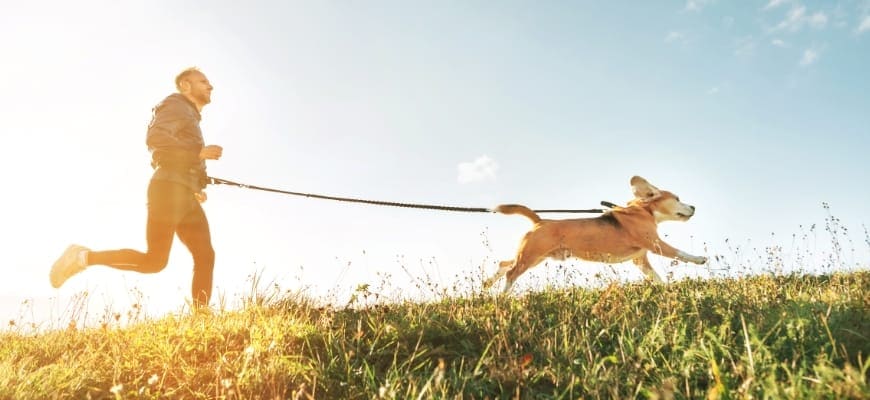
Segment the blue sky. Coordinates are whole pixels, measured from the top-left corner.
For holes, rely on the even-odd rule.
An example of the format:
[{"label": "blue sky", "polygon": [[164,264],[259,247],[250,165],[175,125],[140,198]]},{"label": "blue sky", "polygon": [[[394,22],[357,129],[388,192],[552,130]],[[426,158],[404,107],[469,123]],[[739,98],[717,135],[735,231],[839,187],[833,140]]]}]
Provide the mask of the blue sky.
[{"label": "blue sky", "polygon": [[[578,2],[232,2],[21,2],[5,6],[1,16],[0,125],[6,144],[0,151],[6,197],[2,198],[5,269],[17,278],[3,281],[0,311],[15,316],[23,299],[36,299],[41,314],[60,315],[70,297],[83,292],[121,309],[141,295],[152,310],[174,309],[182,303],[190,277],[189,255],[178,243],[166,271],[149,277],[94,267],[56,291],[48,286],[47,269],[68,243],[75,242],[99,249],[144,246],[144,191],[150,172],[143,134],[153,105],[173,90],[172,77],[186,66],[199,65],[214,84],[213,103],[202,112],[205,141],[224,146],[224,158],[208,166],[212,176],[289,190],[385,200],[483,207],[519,202],[535,208],[591,208],[602,199],[620,203],[630,199],[629,178],[638,174],[699,208],[691,222],[663,224],[660,230],[677,247],[696,254],[725,255],[732,264],[765,258],[768,248],[781,248],[787,267],[797,267],[802,253],[824,258],[832,240],[823,229],[828,211],[849,231],[845,267],[866,266],[870,255],[865,230],[870,138],[870,1],[764,1]],[[228,297],[245,289],[247,276],[257,273],[289,290],[305,286],[313,294],[387,280],[400,293],[409,293],[420,276],[430,275],[442,285],[492,272],[498,259],[509,259],[529,223],[520,217],[485,214],[457,214],[342,204],[215,186],[206,205],[218,253],[216,287]],[[656,259],[652,263],[662,274],[705,277],[712,271]],[[565,269],[541,266],[523,279],[545,279]],[[616,266],[620,280],[640,279],[640,274],[628,266]],[[571,265],[591,276],[602,267],[579,263]]]}]

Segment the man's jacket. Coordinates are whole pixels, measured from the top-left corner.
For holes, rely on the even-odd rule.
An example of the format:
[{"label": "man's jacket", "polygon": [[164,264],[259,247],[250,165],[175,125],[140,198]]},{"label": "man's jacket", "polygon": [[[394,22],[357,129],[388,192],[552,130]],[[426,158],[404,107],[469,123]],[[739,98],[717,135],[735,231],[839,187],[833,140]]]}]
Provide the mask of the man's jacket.
[{"label": "man's jacket", "polygon": [[164,180],[179,183],[187,186],[196,193],[206,187],[207,179],[205,162],[199,158],[199,154],[204,145],[200,124],[201,116],[193,103],[180,94],[174,93],[166,98],[153,108],[153,116],[147,130],[146,143],[152,155],[152,166],[155,170],[152,176],[152,180]]}]

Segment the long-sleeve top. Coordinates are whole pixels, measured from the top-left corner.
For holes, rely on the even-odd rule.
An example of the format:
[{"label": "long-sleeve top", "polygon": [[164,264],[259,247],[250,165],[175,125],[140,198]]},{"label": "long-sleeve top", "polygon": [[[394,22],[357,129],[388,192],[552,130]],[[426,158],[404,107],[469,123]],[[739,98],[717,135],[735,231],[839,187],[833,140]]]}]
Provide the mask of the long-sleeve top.
[{"label": "long-sleeve top", "polygon": [[155,170],[152,176],[152,180],[165,180],[179,183],[187,186],[195,192],[199,192],[205,187],[207,178],[205,161],[199,159],[199,154],[204,145],[202,133],[199,124],[202,117],[194,104],[180,94],[174,93],[167,97],[153,108],[153,116],[147,130],[146,143],[152,155],[152,166]]}]

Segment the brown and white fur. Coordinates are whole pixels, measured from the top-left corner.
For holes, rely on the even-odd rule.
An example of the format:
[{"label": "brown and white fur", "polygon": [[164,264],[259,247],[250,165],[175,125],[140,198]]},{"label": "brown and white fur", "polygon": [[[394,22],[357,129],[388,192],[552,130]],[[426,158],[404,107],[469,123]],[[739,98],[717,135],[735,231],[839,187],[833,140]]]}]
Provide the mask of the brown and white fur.
[{"label": "brown and white fur", "polygon": [[661,282],[661,278],[651,267],[647,254],[651,252],[669,258],[703,265],[708,258],[686,253],[664,242],[657,234],[657,223],[670,220],[685,221],[694,215],[695,207],[681,202],[678,197],[671,192],[660,190],[639,176],[633,176],[630,182],[635,198],[624,207],[616,207],[595,218],[556,220],[541,219],[535,212],[522,205],[499,205],[494,211],[506,214],[520,214],[530,219],[535,226],[522,238],[515,260],[501,261],[497,272],[483,283],[486,289],[506,274],[504,292],[508,291],[519,276],[548,257],[561,260],[571,257],[603,263],[617,263],[632,260],[648,278]]}]

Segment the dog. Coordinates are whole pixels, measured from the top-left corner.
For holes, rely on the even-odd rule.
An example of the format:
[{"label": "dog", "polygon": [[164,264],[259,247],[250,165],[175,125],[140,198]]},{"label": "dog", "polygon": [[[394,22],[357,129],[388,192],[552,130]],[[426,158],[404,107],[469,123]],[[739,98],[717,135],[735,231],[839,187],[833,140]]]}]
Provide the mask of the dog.
[{"label": "dog", "polygon": [[624,207],[614,207],[598,217],[561,220],[542,219],[530,209],[522,205],[512,204],[500,205],[493,210],[504,214],[519,214],[528,218],[534,223],[533,227],[522,239],[515,259],[500,262],[497,272],[484,282],[484,288],[489,288],[503,276],[507,276],[503,292],[508,292],[518,277],[547,258],[562,260],[572,257],[590,261],[606,263],[619,263],[630,260],[651,280],[658,282],[663,281],[651,266],[647,256],[649,252],[680,261],[703,264],[707,261],[707,257],[695,256],[675,248],[662,240],[657,233],[657,223],[665,221],[686,221],[694,215],[695,207],[684,203],[673,193],[658,189],[640,176],[633,176],[630,181],[635,198]]}]

